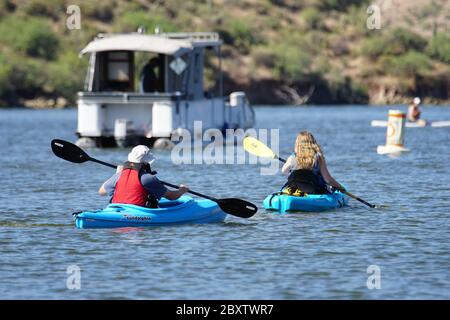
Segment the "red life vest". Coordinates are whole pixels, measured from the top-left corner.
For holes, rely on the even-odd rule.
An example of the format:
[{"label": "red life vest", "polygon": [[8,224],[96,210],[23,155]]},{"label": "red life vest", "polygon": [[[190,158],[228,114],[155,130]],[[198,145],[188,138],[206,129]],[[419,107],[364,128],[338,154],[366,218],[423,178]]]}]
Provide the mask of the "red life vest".
[{"label": "red life vest", "polygon": [[147,191],[142,185],[140,179],[140,171],[143,165],[139,164],[125,163],[124,168],[116,184],[114,194],[111,203],[116,203],[131,204],[139,206],[145,206],[147,202],[149,193]]}]

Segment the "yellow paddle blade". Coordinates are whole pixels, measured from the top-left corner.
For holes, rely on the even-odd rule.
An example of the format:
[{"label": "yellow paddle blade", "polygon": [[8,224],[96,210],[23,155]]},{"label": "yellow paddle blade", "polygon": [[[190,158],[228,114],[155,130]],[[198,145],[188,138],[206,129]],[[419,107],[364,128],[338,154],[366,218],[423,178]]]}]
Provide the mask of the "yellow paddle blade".
[{"label": "yellow paddle blade", "polygon": [[250,136],[245,138],[244,137],[243,143],[244,149],[248,152],[257,156],[261,157],[272,158],[276,158],[276,156],[274,152],[267,146],[266,145],[255,138]]}]

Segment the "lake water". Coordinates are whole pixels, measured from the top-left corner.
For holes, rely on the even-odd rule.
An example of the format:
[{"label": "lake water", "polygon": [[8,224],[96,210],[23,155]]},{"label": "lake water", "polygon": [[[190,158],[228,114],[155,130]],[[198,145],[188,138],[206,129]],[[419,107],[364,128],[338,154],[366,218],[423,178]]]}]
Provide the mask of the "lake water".
[{"label": "lake water", "polygon": [[[98,197],[96,192],[100,184],[112,174],[111,169],[92,163],[72,164],[55,157],[50,150],[50,140],[57,137],[75,142],[76,110],[58,110],[38,111],[13,109],[0,111],[1,184],[0,201],[0,299],[107,299],[111,298],[148,299],[411,299],[421,298],[450,299],[450,128],[406,128],[405,144],[412,151],[397,158],[377,155],[375,148],[385,142],[385,128],[371,128],[370,121],[374,119],[386,119],[388,107],[347,107],[309,107],[305,108],[267,107],[255,109],[258,128],[280,128],[280,156],[291,154],[296,134],[303,129],[311,130],[322,145],[331,173],[353,193],[382,207],[374,210],[352,200],[349,207],[324,213],[278,215],[261,210],[248,221],[230,216],[221,224],[172,226],[143,229],[80,230],[75,228],[71,212],[104,207],[108,199]],[[258,165],[172,165],[169,151],[155,151],[158,160],[154,167],[164,179],[171,182],[188,184],[193,190],[218,197],[239,197],[260,205],[267,194],[278,190],[285,180],[281,175],[262,176]],[[93,157],[116,163],[124,160],[128,151],[123,149],[89,150]],[[423,107],[423,117],[432,120],[450,120],[450,107]],[[69,290],[66,285],[67,267],[77,265],[81,271],[81,289]],[[367,267],[376,265],[381,273],[381,288],[369,290],[367,286]]]}]

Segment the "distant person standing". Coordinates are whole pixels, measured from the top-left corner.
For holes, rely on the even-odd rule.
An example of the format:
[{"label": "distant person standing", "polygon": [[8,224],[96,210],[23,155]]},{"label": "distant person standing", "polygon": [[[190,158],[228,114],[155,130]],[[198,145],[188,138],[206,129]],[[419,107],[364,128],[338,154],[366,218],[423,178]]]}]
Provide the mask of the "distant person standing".
[{"label": "distant person standing", "polygon": [[421,111],[419,107],[421,100],[419,97],[415,97],[412,104],[409,106],[407,116],[408,121],[412,122],[416,122],[420,121]]}]

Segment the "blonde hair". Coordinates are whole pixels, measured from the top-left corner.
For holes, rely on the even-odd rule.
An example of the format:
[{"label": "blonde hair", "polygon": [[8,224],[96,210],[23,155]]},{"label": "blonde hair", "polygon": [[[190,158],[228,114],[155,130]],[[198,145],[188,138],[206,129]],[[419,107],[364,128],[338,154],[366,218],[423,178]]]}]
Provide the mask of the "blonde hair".
[{"label": "blonde hair", "polygon": [[317,159],[317,155],[320,154],[323,159],[324,155],[320,146],[316,141],[314,137],[310,132],[306,131],[301,131],[298,135],[296,139],[295,148],[295,155],[298,169],[303,169],[312,170],[315,164],[315,160]]}]

